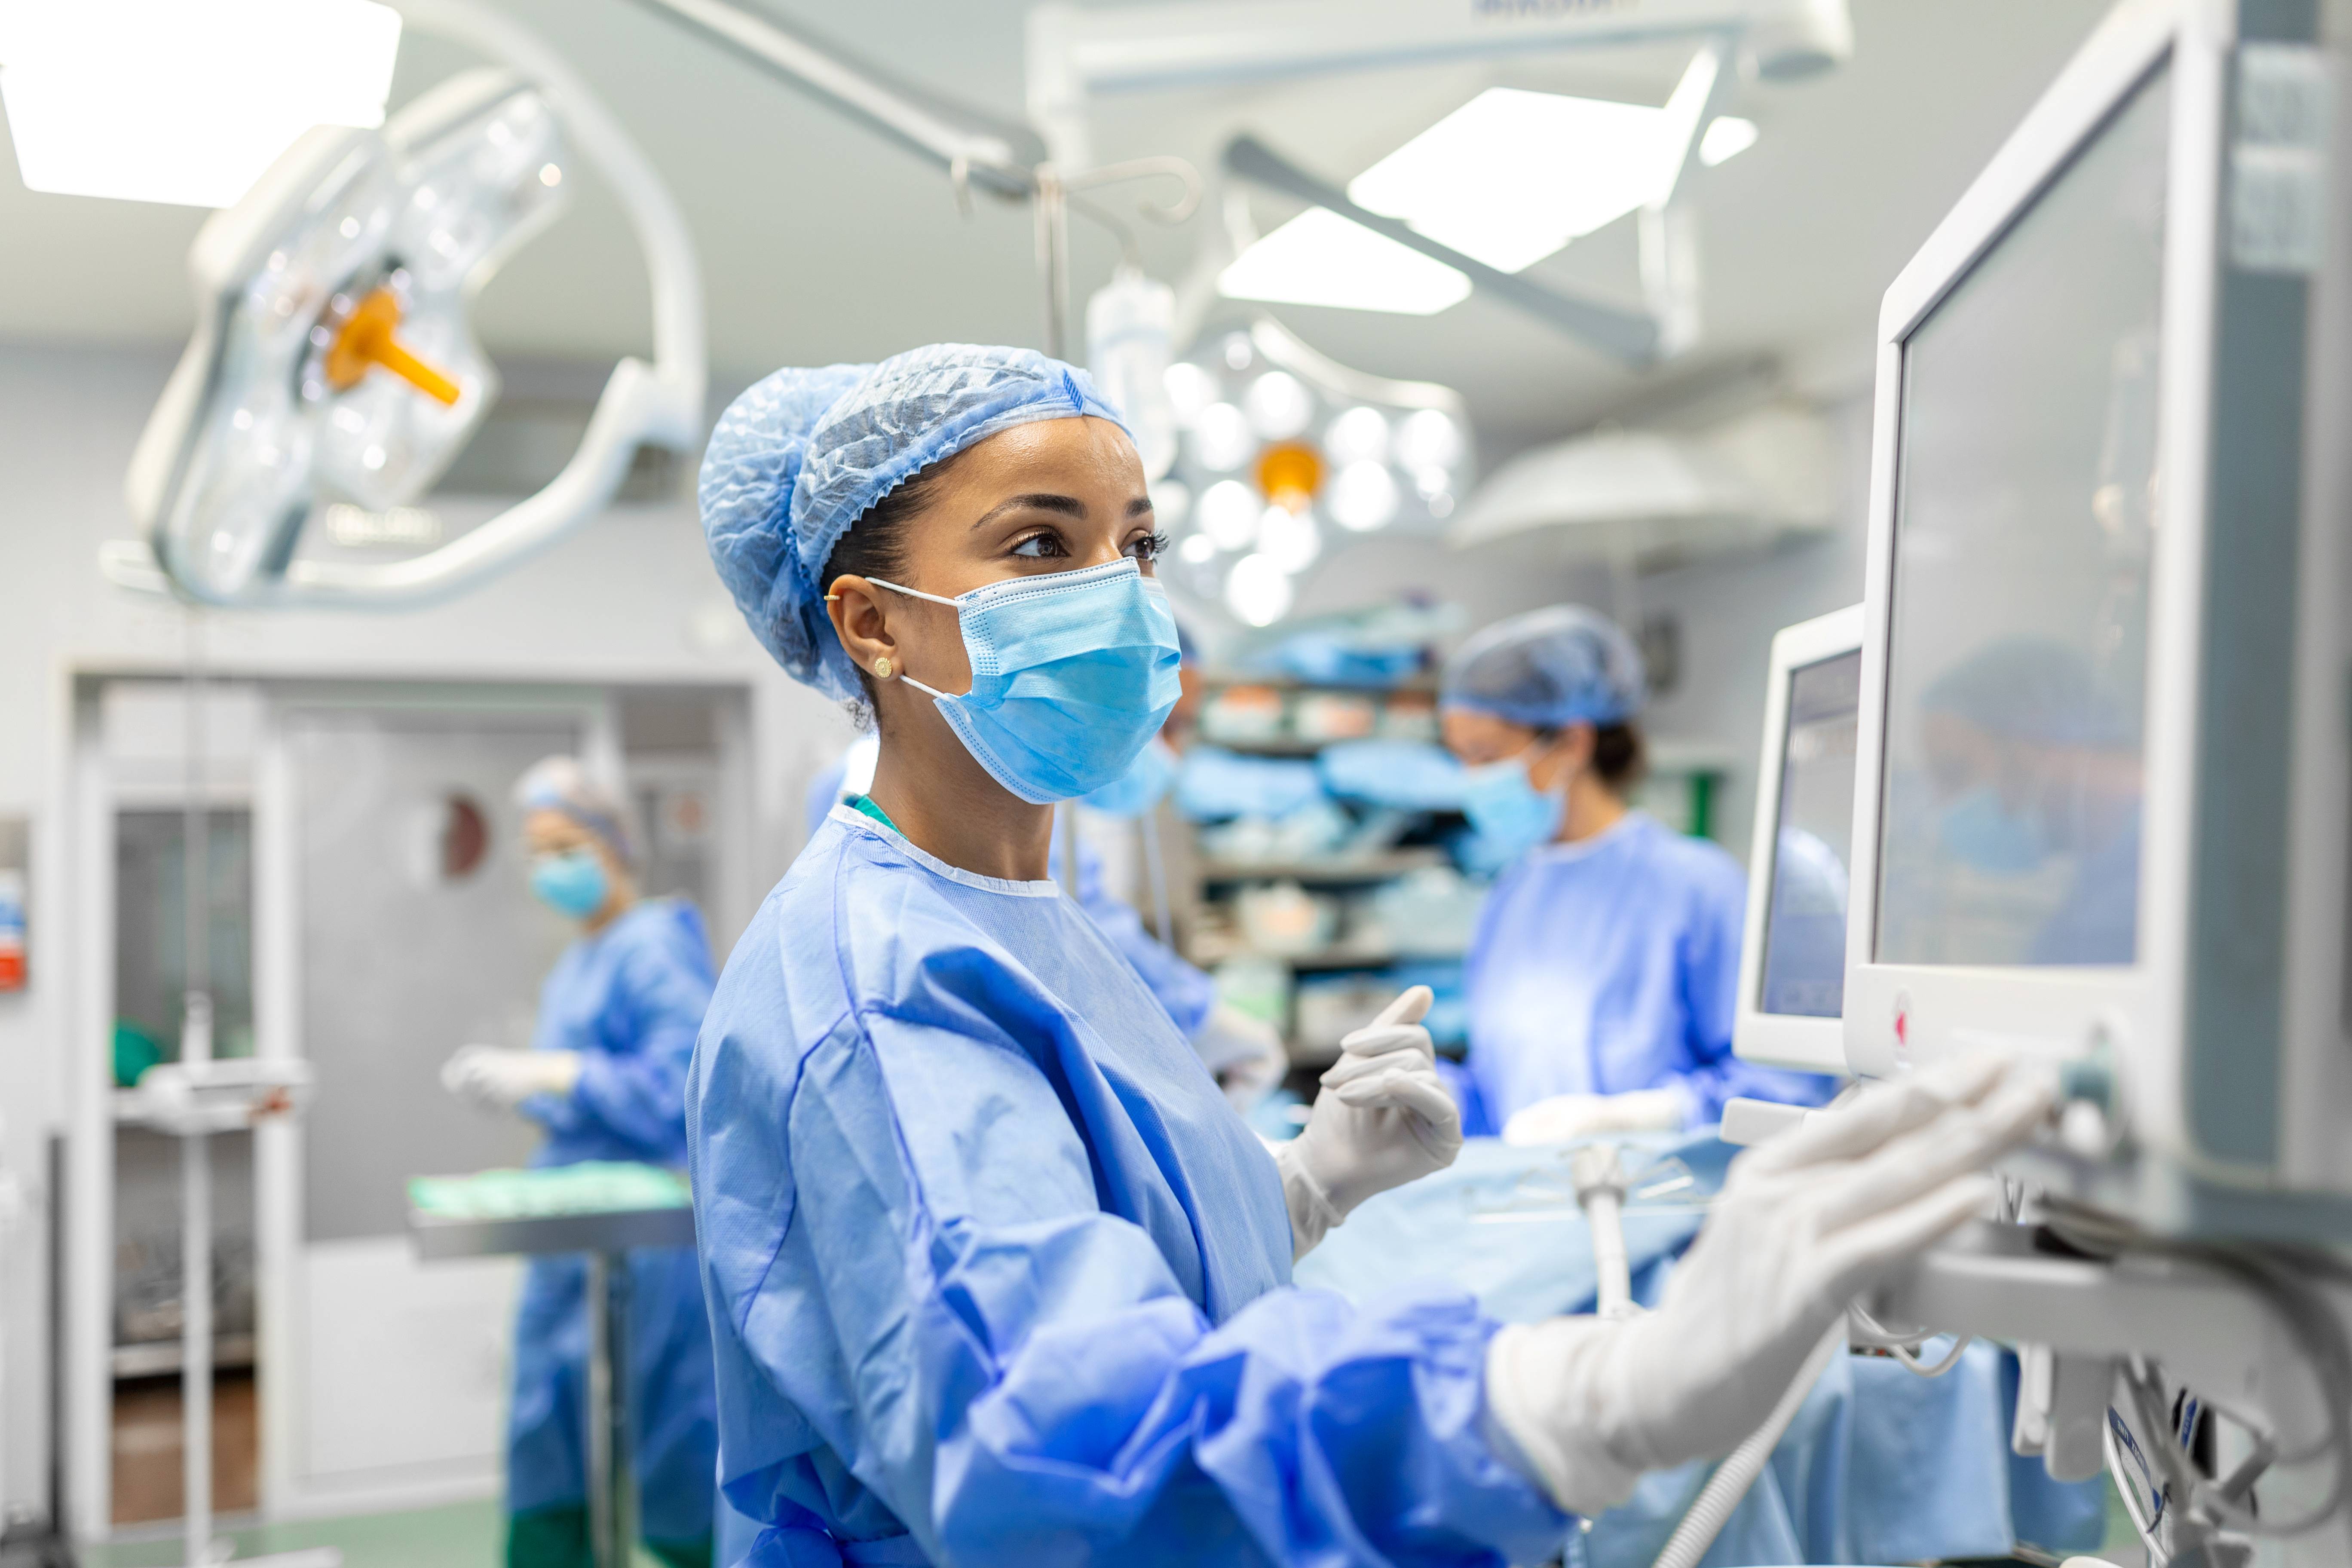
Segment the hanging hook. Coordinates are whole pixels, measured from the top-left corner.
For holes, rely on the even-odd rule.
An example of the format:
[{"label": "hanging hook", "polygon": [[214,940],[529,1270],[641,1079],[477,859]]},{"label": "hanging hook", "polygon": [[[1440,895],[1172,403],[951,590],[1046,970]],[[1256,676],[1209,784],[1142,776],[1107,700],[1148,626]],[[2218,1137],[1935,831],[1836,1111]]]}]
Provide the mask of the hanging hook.
[{"label": "hanging hook", "polygon": [[967,221],[973,217],[974,210],[970,185],[971,162],[968,153],[959,152],[950,158],[949,173],[952,190],[959,214]]},{"label": "hanging hook", "polygon": [[1066,189],[1079,190],[1133,180],[1158,177],[1175,178],[1183,187],[1182,194],[1173,202],[1165,204],[1139,203],[1139,211],[1155,221],[1171,226],[1186,221],[1199,209],[1205,194],[1205,183],[1196,167],[1188,160],[1172,155],[1153,155],[1099,166],[1062,178]]}]

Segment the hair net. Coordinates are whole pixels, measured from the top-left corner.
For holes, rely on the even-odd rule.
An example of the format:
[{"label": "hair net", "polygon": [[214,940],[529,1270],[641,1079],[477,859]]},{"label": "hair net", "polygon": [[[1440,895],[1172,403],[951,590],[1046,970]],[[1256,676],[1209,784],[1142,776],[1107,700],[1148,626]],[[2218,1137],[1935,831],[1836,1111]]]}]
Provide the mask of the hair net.
[{"label": "hair net", "polygon": [[519,780],[514,790],[514,803],[523,811],[552,810],[563,815],[603,839],[625,864],[635,864],[635,847],[628,826],[626,807],[609,791],[596,784],[575,757],[559,754],[547,757],[531,766]]},{"label": "hair net", "polygon": [[761,642],[790,674],[839,699],[854,699],[858,691],[856,672],[824,614],[823,570],[837,543],[859,518],[905,479],[1002,430],[1028,422],[1087,415],[1124,423],[1081,371],[1027,349],[937,343],[869,364],[780,370],[740,395],[718,422],[699,473],[699,504],[708,543],[719,576]]},{"label": "hair net", "polygon": [[1535,729],[1554,729],[1575,723],[1613,724],[1638,714],[1647,698],[1642,656],[1630,637],[1607,617],[1580,605],[1562,605],[1529,612],[1495,624],[1474,635],[1445,665],[1441,689],[1441,704],[1488,713]]}]

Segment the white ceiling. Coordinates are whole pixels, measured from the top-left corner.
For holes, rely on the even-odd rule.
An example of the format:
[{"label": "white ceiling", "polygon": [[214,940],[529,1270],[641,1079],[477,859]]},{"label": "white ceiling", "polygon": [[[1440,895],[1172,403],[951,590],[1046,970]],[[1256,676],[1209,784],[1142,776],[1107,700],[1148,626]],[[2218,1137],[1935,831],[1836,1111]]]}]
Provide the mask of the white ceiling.
[{"label": "white ceiling", "polygon": [[[1276,311],[1317,348],[1366,371],[1454,384],[1468,395],[1488,455],[1577,428],[1675,382],[1769,354],[1821,385],[1858,384],[1880,292],[2105,8],[2105,0],[1853,0],[1858,53],[1846,68],[1804,84],[1742,86],[1730,108],[1763,126],[1758,147],[1697,179],[1706,253],[1706,340],[1685,365],[1634,378],[1540,324],[1479,297],[1429,319],[1287,307]],[[1037,342],[1040,314],[1026,211],[983,199],[974,217],[959,217],[942,175],[625,0],[504,0],[503,8],[562,51],[606,98],[672,184],[696,235],[707,283],[713,363],[719,384],[739,384],[779,364],[867,358],[936,339]],[[1225,137],[1246,126],[1307,165],[1343,181],[1483,88],[1496,82],[1663,100],[1682,59],[1653,53],[1501,68],[1450,68],[1118,103],[1097,121],[1098,158],[1175,151],[1211,172]],[[0,337],[157,342],[183,337],[191,321],[183,260],[202,211],[27,194],[16,177],[13,150],[0,163]],[[556,227],[513,260],[482,299],[483,331],[494,352],[584,360],[646,346],[642,273],[618,210],[592,190]],[[765,0],[768,5],[914,78],[1009,115],[1020,111],[1024,0]],[[1629,220],[1537,267],[1547,280],[1630,299],[1635,276]],[[404,43],[395,103],[464,63],[447,46],[418,37]],[[1173,280],[1185,271],[1213,214],[1148,237],[1152,270]],[[1073,243],[1079,296],[1108,275],[1114,251],[1084,226]],[[1263,195],[1253,199],[1262,228],[1293,209]]]}]

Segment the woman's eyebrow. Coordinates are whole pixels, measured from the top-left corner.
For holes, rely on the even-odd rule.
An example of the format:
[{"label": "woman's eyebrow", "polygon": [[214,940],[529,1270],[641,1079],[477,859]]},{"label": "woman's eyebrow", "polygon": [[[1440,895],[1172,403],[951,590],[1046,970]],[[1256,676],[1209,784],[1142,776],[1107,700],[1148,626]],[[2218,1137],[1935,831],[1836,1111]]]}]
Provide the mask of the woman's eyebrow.
[{"label": "woman's eyebrow", "polygon": [[1127,514],[1129,518],[1154,511],[1153,504],[1148,494],[1131,500],[1127,508]]},{"label": "woman's eyebrow", "polygon": [[1033,493],[1011,497],[988,510],[971,526],[975,530],[983,527],[1007,511],[1018,510],[1039,510],[1061,513],[1082,521],[1087,515],[1086,504],[1076,497],[1048,493]]}]

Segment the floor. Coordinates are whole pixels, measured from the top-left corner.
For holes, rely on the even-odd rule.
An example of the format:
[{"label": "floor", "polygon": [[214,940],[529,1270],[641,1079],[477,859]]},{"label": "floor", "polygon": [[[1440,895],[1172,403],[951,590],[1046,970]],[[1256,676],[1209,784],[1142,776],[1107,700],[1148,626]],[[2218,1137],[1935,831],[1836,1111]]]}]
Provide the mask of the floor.
[{"label": "floor", "polygon": [[[487,1500],[394,1513],[226,1529],[221,1534],[235,1542],[234,1563],[251,1558],[331,1546],[341,1553],[342,1568],[499,1568],[503,1556],[506,1515],[498,1500]],[[145,1527],[131,1532],[139,1538],[79,1548],[76,1568],[176,1568],[184,1562],[179,1537],[167,1527]],[[640,1550],[634,1554],[632,1568],[663,1568],[659,1562]]]},{"label": "floor", "polygon": [[[184,1510],[181,1384],[175,1375],[127,1381],[116,1384],[112,1429],[113,1521],[120,1525],[178,1519]],[[225,1513],[251,1512],[258,1504],[258,1414],[256,1384],[251,1371],[220,1373],[214,1390],[214,1510]]]}]

